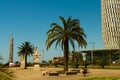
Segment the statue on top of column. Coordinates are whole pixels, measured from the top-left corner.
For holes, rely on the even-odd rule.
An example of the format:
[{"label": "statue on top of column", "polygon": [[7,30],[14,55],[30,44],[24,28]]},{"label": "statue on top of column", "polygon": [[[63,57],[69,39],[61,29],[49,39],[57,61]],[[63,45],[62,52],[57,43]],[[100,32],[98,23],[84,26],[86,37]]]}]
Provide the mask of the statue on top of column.
[{"label": "statue on top of column", "polygon": [[33,55],[34,61],[33,59],[34,66],[38,66],[40,62],[40,55],[38,51],[38,47],[36,47],[35,52]]}]

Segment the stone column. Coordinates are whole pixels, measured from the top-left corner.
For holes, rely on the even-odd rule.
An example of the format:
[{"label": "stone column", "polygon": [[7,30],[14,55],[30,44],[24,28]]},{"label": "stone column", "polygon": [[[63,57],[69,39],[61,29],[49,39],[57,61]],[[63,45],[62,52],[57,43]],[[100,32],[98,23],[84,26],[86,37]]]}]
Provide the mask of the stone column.
[{"label": "stone column", "polygon": [[9,58],[9,65],[10,67],[13,62],[13,50],[14,40],[11,34],[10,39],[10,45]]},{"label": "stone column", "polygon": [[20,68],[24,68],[23,69],[25,68],[25,57],[24,56],[20,56]]}]

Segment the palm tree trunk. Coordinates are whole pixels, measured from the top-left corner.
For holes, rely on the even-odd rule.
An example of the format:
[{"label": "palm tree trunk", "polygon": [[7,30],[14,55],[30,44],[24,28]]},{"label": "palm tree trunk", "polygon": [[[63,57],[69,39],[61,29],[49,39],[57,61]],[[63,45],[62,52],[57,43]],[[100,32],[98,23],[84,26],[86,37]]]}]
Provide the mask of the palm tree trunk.
[{"label": "palm tree trunk", "polygon": [[64,71],[68,71],[68,56],[69,46],[68,48],[69,44],[68,46],[68,40],[66,40],[64,44]]},{"label": "palm tree trunk", "polygon": [[23,69],[27,69],[27,54],[25,54],[25,68]]}]

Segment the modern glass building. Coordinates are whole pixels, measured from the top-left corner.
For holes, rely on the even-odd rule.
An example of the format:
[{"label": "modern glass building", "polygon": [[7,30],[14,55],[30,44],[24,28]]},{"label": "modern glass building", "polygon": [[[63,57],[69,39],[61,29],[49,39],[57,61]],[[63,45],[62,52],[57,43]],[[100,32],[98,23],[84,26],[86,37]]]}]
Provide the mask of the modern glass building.
[{"label": "modern glass building", "polygon": [[120,0],[101,0],[101,4],[102,18],[102,33],[103,37],[104,47],[107,49],[120,49]]}]

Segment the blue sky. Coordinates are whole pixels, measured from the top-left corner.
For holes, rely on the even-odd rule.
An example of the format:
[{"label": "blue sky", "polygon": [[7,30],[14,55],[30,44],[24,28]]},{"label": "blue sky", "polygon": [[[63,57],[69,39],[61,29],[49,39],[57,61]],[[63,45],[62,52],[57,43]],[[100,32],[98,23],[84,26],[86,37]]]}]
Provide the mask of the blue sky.
[{"label": "blue sky", "polygon": [[[39,48],[39,52],[41,53],[44,48],[44,59],[47,60],[52,59],[53,56],[59,56],[60,54],[60,50],[62,49],[58,48],[56,51],[54,46],[51,47],[50,50],[46,51],[46,47],[45,42],[47,38],[46,32],[50,29],[50,25],[53,21],[54,22],[61,24],[60,21],[61,20],[57,17],[61,16],[67,19],[69,16],[73,16],[71,17],[74,18],[80,19],[80,24],[83,29],[84,29],[87,36],[87,41],[90,42],[95,42],[95,47],[96,49],[100,49],[103,48],[101,21],[101,15],[100,0],[0,0],[0,44],[0,54],[3,58],[3,62],[7,62],[9,59],[9,44],[10,36],[11,32],[14,38],[14,61],[19,61],[19,57],[17,55],[18,49],[17,47],[23,42],[27,41],[31,42],[34,46],[38,46]],[[86,49],[91,49],[91,45],[89,42],[88,45]],[[85,48],[80,48],[80,50],[83,50]],[[31,60],[32,59],[28,60],[31,61]]]}]

